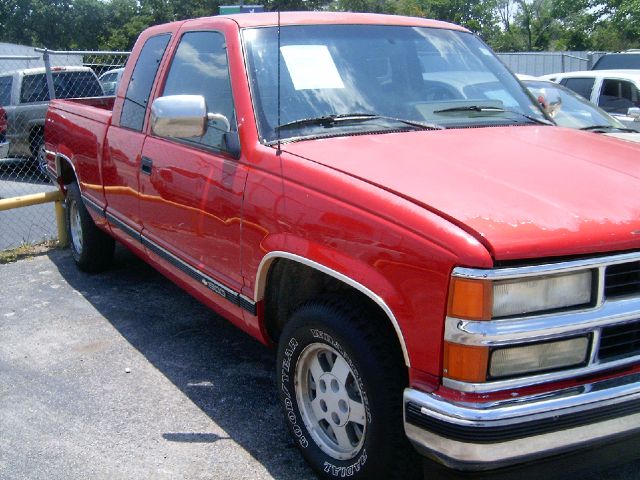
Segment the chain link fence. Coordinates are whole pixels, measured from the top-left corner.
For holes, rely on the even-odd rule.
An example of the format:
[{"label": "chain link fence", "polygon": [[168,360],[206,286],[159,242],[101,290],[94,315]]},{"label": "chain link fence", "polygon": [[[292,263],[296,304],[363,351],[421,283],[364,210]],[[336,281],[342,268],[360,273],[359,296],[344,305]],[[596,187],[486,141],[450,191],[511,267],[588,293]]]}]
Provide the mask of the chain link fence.
[{"label": "chain link fence", "polygon": [[[44,133],[45,117],[50,99],[55,98],[65,99],[110,96],[114,95],[128,56],[128,52],[110,52],[76,51],[65,52],[31,49],[32,53],[26,54],[24,47],[16,46],[14,52],[5,46],[0,52],[0,199],[22,196],[56,189],[46,173],[44,150]],[[0,251],[56,238],[57,232],[53,204],[43,204],[0,212]]]}]

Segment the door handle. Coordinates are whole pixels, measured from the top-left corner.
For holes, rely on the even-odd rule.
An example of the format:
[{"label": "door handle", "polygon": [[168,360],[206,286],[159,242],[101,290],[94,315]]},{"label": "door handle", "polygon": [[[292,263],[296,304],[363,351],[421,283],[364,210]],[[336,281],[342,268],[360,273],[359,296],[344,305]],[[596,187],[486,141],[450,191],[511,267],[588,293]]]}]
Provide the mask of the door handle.
[{"label": "door handle", "polygon": [[152,171],[152,167],[153,163],[152,159],[151,159],[147,157],[142,157],[141,162],[141,169],[142,173],[149,175],[151,175]]}]

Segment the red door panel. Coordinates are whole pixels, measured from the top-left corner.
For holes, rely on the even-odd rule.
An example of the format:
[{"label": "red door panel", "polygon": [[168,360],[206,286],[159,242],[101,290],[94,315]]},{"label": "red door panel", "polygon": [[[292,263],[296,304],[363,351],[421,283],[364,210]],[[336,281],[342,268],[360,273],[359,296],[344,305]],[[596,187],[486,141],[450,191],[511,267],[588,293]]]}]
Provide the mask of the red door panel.
[{"label": "red door panel", "polygon": [[150,173],[140,172],[140,209],[145,236],[178,257],[237,292],[241,290],[242,282],[240,261],[241,212],[243,193],[247,175],[246,169],[234,159],[160,138],[148,137],[143,150],[145,164],[151,162]]}]

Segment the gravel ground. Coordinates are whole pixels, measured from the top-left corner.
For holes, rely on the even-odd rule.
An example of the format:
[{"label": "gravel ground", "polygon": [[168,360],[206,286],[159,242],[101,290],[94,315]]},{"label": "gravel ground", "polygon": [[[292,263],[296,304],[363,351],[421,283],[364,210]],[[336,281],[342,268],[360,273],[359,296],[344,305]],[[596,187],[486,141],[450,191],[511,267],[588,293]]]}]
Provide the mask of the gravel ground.
[{"label": "gravel ground", "polygon": [[[273,353],[226,322],[127,252],[118,248],[114,268],[101,275],[86,275],[76,270],[68,250],[51,250],[48,254],[0,266],[0,479],[310,479],[315,478],[290,442],[278,405],[274,377],[275,363]],[[640,461],[573,476],[585,480],[640,480]],[[558,478],[567,478],[562,467]],[[534,478],[551,478],[548,473]]]}]

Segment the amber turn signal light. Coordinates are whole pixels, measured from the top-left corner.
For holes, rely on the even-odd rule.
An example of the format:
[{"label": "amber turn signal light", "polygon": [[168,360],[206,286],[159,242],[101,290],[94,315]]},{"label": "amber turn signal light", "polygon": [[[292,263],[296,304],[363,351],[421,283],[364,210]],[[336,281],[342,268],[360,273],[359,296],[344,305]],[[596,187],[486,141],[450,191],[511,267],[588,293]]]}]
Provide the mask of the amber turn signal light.
[{"label": "amber turn signal light", "polygon": [[458,318],[474,320],[490,320],[492,316],[492,302],[493,288],[491,282],[484,280],[475,280],[462,278],[452,277],[449,290],[448,307],[448,316]]},{"label": "amber turn signal light", "polygon": [[446,342],[444,344],[443,375],[450,379],[467,382],[477,383],[486,381],[487,377],[489,351],[488,347],[469,346]]}]

